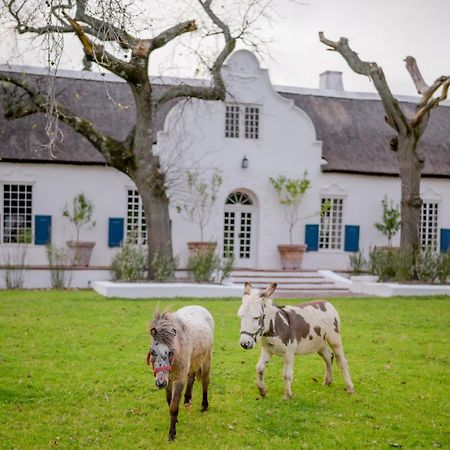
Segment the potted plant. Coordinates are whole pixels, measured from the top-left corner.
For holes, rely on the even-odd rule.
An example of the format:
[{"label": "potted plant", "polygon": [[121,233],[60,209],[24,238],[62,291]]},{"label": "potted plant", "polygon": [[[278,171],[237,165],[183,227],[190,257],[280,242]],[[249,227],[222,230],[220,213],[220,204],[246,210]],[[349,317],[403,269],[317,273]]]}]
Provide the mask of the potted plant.
[{"label": "potted plant", "polygon": [[220,171],[214,168],[210,179],[203,178],[196,172],[187,172],[187,185],[188,191],[185,200],[181,205],[177,206],[177,211],[182,213],[199,226],[200,236],[200,240],[187,242],[188,248],[192,254],[203,252],[214,251],[217,245],[215,241],[204,241],[204,230],[211,217],[213,206],[217,199],[217,193],[223,181]]},{"label": "potted plant", "polygon": [[388,248],[392,247],[391,246],[391,242],[392,238],[397,232],[400,228],[401,223],[400,220],[400,211],[398,205],[394,207],[394,204],[392,200],[389,201],[387,195],[385,195],[382,201],[383,214],[382,221],[374,224],[375,228],[387,237],[388,241]]},{"label": "potted plant", "polygon": [[66,205],[63,210],[63,217],[67,218],[74,226],[76,231],[75,240],[70,240],[66,242],[70,250],[70,261],[73,266],[89,266],[90,259],[95,242],[89,241],[80,241],[80,234],[83,227],[92,228],[95,226],[95,222],[92,218],[94,207],[91,201],[86,197],[84,193],[80,193],[73,198],[71,209]]},{"label": "potted plant", "polygon": [[278,247],[283,269],[300,269],[302,259],[307,247],[303,244],[293,244],[293,231],[295,226],[300,219],[299,214],[299,207],[302,199],[305,193],[309,188],[311,184],[306,170],[302,178],[289,178],[283,175],[279,175],[275,178],[271,177],[269,179],[277,193],[280,204],[283,206],[284,213],[284,217],[289,227],[289,244],[280,244]]}]

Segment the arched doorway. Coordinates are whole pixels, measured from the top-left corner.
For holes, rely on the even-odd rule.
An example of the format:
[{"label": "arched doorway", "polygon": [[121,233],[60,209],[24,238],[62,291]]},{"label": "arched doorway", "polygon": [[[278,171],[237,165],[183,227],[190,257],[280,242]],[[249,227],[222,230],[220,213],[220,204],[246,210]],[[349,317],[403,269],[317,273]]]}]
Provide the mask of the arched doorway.
[{"label": "arched doorway", "polygon": [[245,192],[241,191],[235,191],[228,196],[225,203],[224,222],[223,257],[229,257],[234,256],[235,264],[236,267],[253,267],[255,257],[254,252],[255,230],[255,207],[254,202],[250,196]]}]

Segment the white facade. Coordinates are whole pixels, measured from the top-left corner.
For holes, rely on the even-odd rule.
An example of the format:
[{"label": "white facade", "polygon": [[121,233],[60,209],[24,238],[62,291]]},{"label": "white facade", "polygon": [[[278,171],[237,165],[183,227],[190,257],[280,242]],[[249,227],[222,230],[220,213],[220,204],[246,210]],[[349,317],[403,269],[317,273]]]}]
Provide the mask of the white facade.
[{"label": "white facade", "polygon": [[[205,229],[205,240],[215,240],[222,252],[224,241],[224,222],[234,214],[234,230],[228,229],[226,239],[234,231],[236,266],[264,269],[282,268],[276,245],[289,243],[288,226],[269,178],[280,174],[295,178],[301,177],[306,169],[312,183],[303,200],[300,209],[302,218],[294,230],[294,243],[305,243],[305,224],[319,224],[320,198],[341,199],[342,213],[339,248],[310,251],[304,257],[302,269],[348,269],[348,252],[344,251],[344,225],[359,225],[359,248],[367,251],[372,245],[386,245],[386,238],[374,228],[374,223],[381,220],[382,212],[381,201],[385,193],[398,204],[400,199],[400,181],[397,177],[369,176],[322,172],[322,143],[317,141],[314,125],[309,116],[275,91],[266,70],[261,69],[255,57],[247,51],[239,51],[231,56],[223,72],[228,92],[226,102],[206,102],[194,100],[178,103],[167,116],[163,132],[159,133],[156,149],[168,171],[173,197],[171,208],[174,253],[179,255],[183,267],[188,255],[186,242],[200,240],[199,228],[176,210],[180,181],[189,167],[195,166],[204,170],[205,177],[214,166],[221,169],[223,180],[210,222]],[[0,162],[0,184],[24,184],[33,186],[32,215],[52,215],[52,243],[62,245],[74,236],[74,228],[62,215],[63,208],[81,191],[94,203],[95,227],[82,233],[81,239],[96,241],[90,266],[108,266],[117,249],[108,247],[108,223],[110,218],[127,218],[127,197],[134,184],[127,176],[109,167],[80,165],[15,163]],[[424,178],[421,185],[422,199],[438,203],[437,235],[440,228],[450,228],[450,179]],[[239,137],[226,137],[225,118],[227,105],[240,107]],[[31,265],[47,265],[44,245],[27,244],[27,263]],[[252,136],[245,138],[245,107],[259,109],[257,137],[253,126]],[[227,197],[236,192],[247,194],[252,204],[226,204]],[[3,229],[0,229],[1,237],[0,251],[4,256],[18,245],[3,243]],[[0,197],[0,213],[3,218],[4,199]],[[241,168],[244,157],[248,162],[248,168]],[[241,218],[246,229],[240,229]]]}]

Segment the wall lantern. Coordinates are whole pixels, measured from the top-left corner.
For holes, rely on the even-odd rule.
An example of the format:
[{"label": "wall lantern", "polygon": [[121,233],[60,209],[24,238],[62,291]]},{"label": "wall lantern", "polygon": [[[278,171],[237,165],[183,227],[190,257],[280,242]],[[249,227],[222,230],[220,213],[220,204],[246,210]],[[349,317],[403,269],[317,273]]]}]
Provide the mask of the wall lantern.
[{"label": "wall lantern", "polygon": [[249,162],[246,156],[244,154],[244,156],[241,162],[241,168],[243,169],[247,169],[249,164]]}]

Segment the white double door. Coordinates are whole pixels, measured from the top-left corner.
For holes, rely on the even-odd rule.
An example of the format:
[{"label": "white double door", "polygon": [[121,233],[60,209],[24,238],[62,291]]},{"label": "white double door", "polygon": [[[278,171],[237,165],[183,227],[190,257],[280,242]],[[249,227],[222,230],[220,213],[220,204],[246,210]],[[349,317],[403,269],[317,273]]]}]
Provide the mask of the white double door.
[{"label": "white double door", "polygon": [[248,195],[242,192],[234,192],[227,198],[224,215],[224,244],[223,253],[224,257],[229,257],[234,256],[234,266],[242,268],[245,267],[253,267],[254,257],[254,223],[255,215],[253,202]]}]

